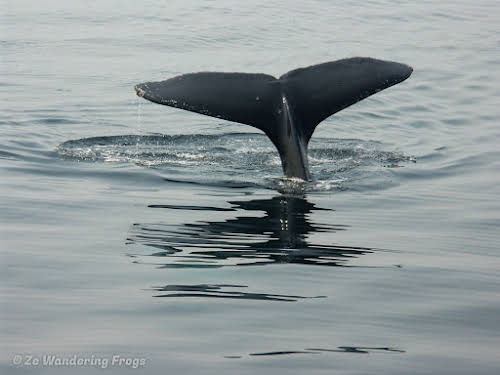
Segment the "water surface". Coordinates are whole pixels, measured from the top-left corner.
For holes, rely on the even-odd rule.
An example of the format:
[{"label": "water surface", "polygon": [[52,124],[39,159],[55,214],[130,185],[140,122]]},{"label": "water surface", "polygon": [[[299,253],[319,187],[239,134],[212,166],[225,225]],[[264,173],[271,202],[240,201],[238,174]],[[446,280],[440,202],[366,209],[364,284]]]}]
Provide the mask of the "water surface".
[{"label": "water surface", "polygon": [[[499,126],[499,9],[495,1],[395,3],[390,1],[350,2],[340,5],[324,1],[257,1],[246,4],[228,1],[119,2],[75,3],[56,1],[7,1],[0,15],[0,122],[2,307],[0,311],[2,343],[1,371],[8,374],[101,373],[219,373],[486,374],[498,374],[500,288]],[[136,97],[132,85],[195,71],[229,71],[262,72],[278,76],[297,67],[353,56],[368,56],[407,63],[415,69],[411,78],[329,118],[315,130],[309,153],[313,181],[306,184],[283,180],[278,154],[265,136],[249,127],[149,103]],[[135,370],[132,365],[34,366],[13,364],[15,356],[41,358],[45,355],[145,359]]]}]

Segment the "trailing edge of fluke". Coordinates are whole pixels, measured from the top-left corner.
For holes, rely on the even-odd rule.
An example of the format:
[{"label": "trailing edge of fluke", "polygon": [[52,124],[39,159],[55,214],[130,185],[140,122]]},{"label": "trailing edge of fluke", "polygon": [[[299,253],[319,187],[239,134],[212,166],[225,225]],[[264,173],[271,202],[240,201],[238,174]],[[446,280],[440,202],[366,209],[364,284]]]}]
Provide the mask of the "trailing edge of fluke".
[{"label": "trailing edge of fluke", "polygon": [[362,57],[354,57],[293,70],[278,78],[265,74],[206,72],[185,74],[160,82],[146,82],[135,86],[136,94],[153,102],[206,115],[253,126],[263,131],[271,140],[278,150],[285,176],[307,180],[311,178],[308,167],[307,151],[308,143],[317,125],[331,115],[367,97],[407,79],[414,69],[404,64]]}]

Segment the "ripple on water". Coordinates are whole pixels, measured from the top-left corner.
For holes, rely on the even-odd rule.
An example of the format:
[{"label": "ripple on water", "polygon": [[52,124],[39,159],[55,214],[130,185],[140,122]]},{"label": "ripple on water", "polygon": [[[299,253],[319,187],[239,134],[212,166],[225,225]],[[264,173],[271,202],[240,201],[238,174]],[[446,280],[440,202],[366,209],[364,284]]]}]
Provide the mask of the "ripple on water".
[{"label": "ripple on water", "polygon": [[266,293],[261,293],[242,291],[237,289],[247,288],[247,285],[215,284],[205,284],[183,285],[177,285],[171,284],[166,286],[153,287],[152,290],[161,294],[156,294],[154,297],[167,298],[184,298],[188,297],[203,298],[236,299],[268,301],[295,302],[300,299],[319,298],[323,298],[326,296],[319,296],[307,297],[295,295],[272,294]]}]

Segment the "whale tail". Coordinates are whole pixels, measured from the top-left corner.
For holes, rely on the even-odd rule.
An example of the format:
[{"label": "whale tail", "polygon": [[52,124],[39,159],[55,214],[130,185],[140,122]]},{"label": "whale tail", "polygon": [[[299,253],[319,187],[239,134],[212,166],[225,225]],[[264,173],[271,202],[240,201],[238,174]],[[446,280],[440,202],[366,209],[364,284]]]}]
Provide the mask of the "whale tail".
[{"label": "whale tail", "polygon": [[307,145],[317,125],[331,115],[373,94],[407,79],[413,71],[411,67],[400,63],[357,57],[330,62],[290,71],[279,78],[264,74],[205,72],[181,75],[161,82],[147,82],[134,86],[138,95],[153,102],[235,122],[246,124],[260,129],[268,136],[279,151],[285,174],[289,177],[310,178],[307,165]]}]

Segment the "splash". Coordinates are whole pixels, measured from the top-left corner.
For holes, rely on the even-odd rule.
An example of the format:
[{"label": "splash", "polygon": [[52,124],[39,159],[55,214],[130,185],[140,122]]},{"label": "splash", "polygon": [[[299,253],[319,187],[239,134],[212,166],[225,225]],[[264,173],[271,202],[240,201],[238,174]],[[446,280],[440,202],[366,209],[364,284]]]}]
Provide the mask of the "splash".
[{"label": "splash", "polygon": [[309,146],[309,164],[314,180],[309,182],[294,178],[282,178],[281,163],[277,152],[272,144],[264,135],[251,133],[228,133],[230,134],[154,135],[129,135],[87,138],[67,141],[58,146],[57,151],[63,157],[91,162],[133,164],[161,171],[167,181],[184,182],[229,187],[245,187],[256,186],[279,191],[286,194],[298,195],[312,191],[339,191],[347,189],[357,189],[376,183],[378,188],[391,184],[390,169],[404,166],[415,159],[401,152],[384,150],[384,145],[379,142],[358,140],[317,138],[312,140]]}]

